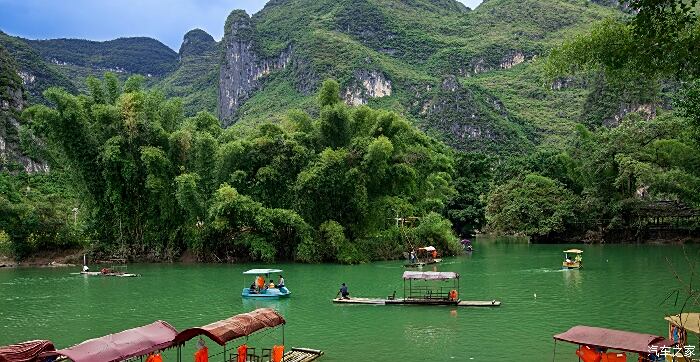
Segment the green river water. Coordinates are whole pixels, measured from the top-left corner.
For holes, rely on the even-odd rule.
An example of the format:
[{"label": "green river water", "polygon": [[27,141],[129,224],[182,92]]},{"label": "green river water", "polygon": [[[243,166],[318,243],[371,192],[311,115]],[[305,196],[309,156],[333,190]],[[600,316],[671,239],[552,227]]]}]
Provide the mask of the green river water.
[{"label": "green river water", "polygon": [[[107,278],[70,275],[72,268],[23,268],[0,270],[0,345],[34,339],[49,339],[61,348],[92,338],[150,323],[159,319],[167,321],[178,329],[202,325],[260,307],[275,307],[286,319],[285,345],[321,349],[326,353],[321,361],[397,360],[412,361],[552,361],[554,345],[552,335],[579,324],[614,328],[667,336],[664,314],[678,311],[671,301],[663,302],[669,292],[678,286],[669,264],[689,274],[684,254],[698,257],[699,246],[685,246],[625,245],[583,246],[585,270],[561,270],[562,252],[567,245],[534,245],[509,239],[477,240],[474,254],[448,258],[430,270],[459,272],[462,276],[460,298],[466,300],[500,300],[504,303],[499,308],[464,308],[417,306],[336,305],[330,302],[341,282],[347,282],[352,296],[384,297],[395,290],[401,297],[403,265],[402,261],[380,262],[354,266],[328,265],[280,264],[292,296],[288,300],[270,301],[241,300],[240,291],[252,281],[240,275],[246,269],[270,265],[221,265],[133,264],[128,271],[142,274],[141,278]],[[268,347],[281,342],[282,330],[276,329],[250,338],[249,346]],[[556,361],[576,361],[573,346],[557,342]],[[193,341],[186,346],[183,361],[192,361]],[[220,347],[209,341],[210,354],[221,351]],[[174,352],[164,353],[164,361],[175,361]]]}]

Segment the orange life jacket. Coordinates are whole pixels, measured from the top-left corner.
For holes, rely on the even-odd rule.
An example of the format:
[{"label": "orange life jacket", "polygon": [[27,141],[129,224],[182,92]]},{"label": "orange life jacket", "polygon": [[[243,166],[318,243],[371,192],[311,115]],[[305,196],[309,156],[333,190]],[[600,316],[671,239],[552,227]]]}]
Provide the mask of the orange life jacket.
[{"label": "orange life jacket", "polygon": [[194,362],[208,362],[208,348],[205,346],[196,352],[194,356]]},{"label": "orange life jacket", "polygon": [[279,362],[282,360],[284,353],[284,346],[282,345],[274,345],[272,351],[272,361],[275,362]]},{"label": "orange life jacket", "polygon": [[595,350],[588,346],[583,346],[576,350],[576,355],[580,357],[582,361],[587,362],[600,362],[602,357],[601,353],[595,351]]},{"label": "orange life jacket", "polygon": [[265,284],[265,279],[259,276],[256,281],[259,289],[260,289],[264,288]]},{"label": "orange life jacket", "polygon": [[237,362],[246,362],[247,354],[247,346],[245,343],[237,348]]}]

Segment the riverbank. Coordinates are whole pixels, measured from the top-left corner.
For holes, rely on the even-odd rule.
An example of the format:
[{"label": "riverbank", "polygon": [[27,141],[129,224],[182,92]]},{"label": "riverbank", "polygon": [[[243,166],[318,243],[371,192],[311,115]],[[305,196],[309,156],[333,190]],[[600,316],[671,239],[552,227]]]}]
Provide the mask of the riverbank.
[{"label": "riverbank", "polygon": [[82,250],[74,250],[43,252],[33,255],[26,259],[21,261],[18,261],[6,256],[0,255],[0,268],[29,267],[61,267],[81,265],[83,252]]},{"label": "riverbank", "polygon": [[[515,242],[538,244],[624,244],[675,245],[700,244],[700,235],[658,234],[656,238],[646,239],[637,239],[630,233],[620,233],[616,234],[610,233],[603,239],[599,234],[587,233],[586,234],[568,235],[560,234],[541,237],[507,236],[491,234],[477,234],[474,239],[475,243],[484,242],[489,242],[493,240],[508,240]],[[91,251],[83,249],[73,249],[62,251],[42,252],[19,261],[6,256],[0,255],[0,268],[27,267],[58,267],[82,265],[82,258],[84,254],[93,255]],[[207,261],[198,259],[193,251],[188,249],[175,258],[154,258],[152,254],[130,255],[128,261],[134,263],[172,263],[195,264],[231,264],[250,263],[255,261],[248,258],[238,258],[229,260],[218,258],[211,258]],[[370,260],[370,262],[402,259],[403,255],[398,255],[393,259],[384,259]],[[109,260],[107,255],[98,255],[97,260]],[[290,260],[278,260],[278,262],[290,262]]]}]

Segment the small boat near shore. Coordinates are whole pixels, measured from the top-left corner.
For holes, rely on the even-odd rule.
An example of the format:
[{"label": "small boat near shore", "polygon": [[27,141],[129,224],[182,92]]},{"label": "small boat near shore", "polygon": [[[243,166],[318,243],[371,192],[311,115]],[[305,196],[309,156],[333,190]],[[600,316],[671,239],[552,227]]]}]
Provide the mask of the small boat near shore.
[{"label": "small boat near shore", "polygon": [[112,259],[109,261],[113,264],[108,268],[101,268],[100,271],[90,271],[87,265],[87,259],[85,255],[83,257],[83,262],[82,271],[78,272],[70,273],[72,275],[96,276],[107,277],[137,277],[141,274],[130,273],[126,271],[127,266],[125,259]]},{"label": "small boat near shore", "polygon": [[441,258],[437,258],[437,249],[432,246],[423,247],[417,248],[415,254],[412,250],[408,257],[408,262],[403,266],[410,268],[420,268],[424,266],[441,262],[442,260]]},{"label": "small boat near shore", "polygon": [[138,274],[122,272],[117,272],[113,271],[107,272],[101,272],[103,271],[98,272],[84,271],[85,272],[81,272],[69,273],[72,275],[98,276],[107,277],[139,277],[140,275]]}]

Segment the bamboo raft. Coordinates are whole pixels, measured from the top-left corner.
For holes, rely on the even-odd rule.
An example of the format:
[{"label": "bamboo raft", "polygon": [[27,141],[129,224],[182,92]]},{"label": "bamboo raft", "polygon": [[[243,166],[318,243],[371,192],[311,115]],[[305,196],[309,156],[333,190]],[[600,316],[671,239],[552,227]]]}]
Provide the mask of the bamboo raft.
[{"label": "bamboo raft", "polygon": [[323,351],[305,348],[301,348],[293,347],[291,351],[286,352],[283,357],[282,361],[287,362],[308,362],[313,361],[321,357],[324,353]]},{"label": "bamboo raft", "polygon": [[444,305],[462,307],[497,307],[501,305],[501,302],[497,300],[485,301],[473,301],[461,300],[455,301],[431,299],[405,299],[401,298],[393,299],[369,298],[355,298],[345,299],[337,298],[332,300],[333,303],[346,304],[358,304],[381,305]]},{"label": "bamboo raft", "polygon": [[115,277],[137,277],[141,275],[137,274],[121,272],[116,272],[104,273],[96,271],[94,272],[81,272],[69,273],[72,275],[79,275],[94,276]]}]

